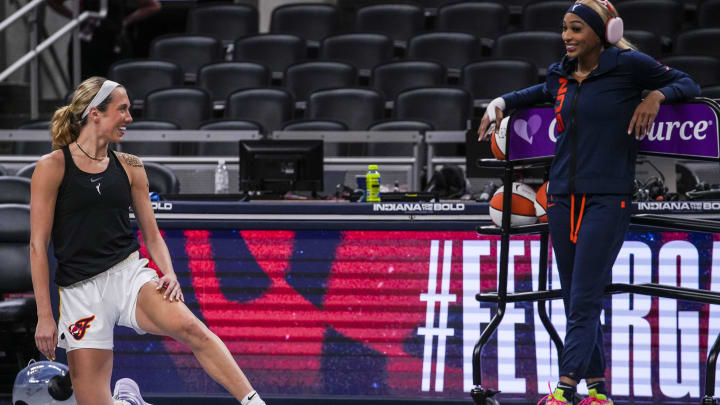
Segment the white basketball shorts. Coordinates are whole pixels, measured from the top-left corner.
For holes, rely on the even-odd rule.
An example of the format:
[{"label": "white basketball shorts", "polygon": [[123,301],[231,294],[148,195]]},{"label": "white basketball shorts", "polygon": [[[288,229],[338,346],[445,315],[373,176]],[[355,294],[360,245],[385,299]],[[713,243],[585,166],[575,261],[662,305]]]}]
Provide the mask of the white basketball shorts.
[{"label": "white basketball shorts", "polygon": [[147,267],[148,259],[139,259],[139,252],[134,252],[125,259],[104,272],[89,279],[78,282],[68,287],[60,287],[60,318],[58,324],[58,347],[63,348],[67,351],[84,348],[113,350],[113,329],[116,324],[132,328],[139,334],[147,333],[138,326],[135,314],[138,295],[142,285],[158,277],[156,271]]}]

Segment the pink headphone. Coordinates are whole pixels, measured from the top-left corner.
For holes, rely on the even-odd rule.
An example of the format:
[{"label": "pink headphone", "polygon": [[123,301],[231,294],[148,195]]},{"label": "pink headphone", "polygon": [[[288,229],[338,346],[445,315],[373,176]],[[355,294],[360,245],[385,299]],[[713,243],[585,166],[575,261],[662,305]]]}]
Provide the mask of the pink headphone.
[{"label": "pink headphone", "polygon": [[[611,17],[606,24],[606,40],[611,44],[616,44],[622,39],[623,35],[624,27],[623,20],[619,17]],[[617,12],[607,0],[596,0],[607,8],[612,14],[617,15]]]}]

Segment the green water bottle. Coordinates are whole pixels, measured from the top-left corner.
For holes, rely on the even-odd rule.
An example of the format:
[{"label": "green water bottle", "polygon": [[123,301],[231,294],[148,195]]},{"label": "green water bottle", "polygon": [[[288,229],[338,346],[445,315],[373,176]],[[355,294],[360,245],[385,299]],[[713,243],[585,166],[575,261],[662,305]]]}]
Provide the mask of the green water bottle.
[{"label": "green water bottle", "polygon": [[378,171],[378,166],[373,164],[368,166],[368,171],[366,175],[366,202],[381,202],[380,193],[380,174]]}]

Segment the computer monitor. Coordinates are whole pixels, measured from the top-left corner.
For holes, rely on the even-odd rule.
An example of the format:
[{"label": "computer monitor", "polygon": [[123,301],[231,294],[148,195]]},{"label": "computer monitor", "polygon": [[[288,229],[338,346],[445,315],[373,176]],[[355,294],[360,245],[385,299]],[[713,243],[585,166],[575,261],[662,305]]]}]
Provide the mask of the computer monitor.
[{"label": "computer monitor", "polygon": [[239,141],[239,190],[247,192],[259,192],[284,193],[292,191],[308,191],[315,192],[323,190],[323,141],[317,140],[288,141],[282,140],[269,140],[265,141]]}]

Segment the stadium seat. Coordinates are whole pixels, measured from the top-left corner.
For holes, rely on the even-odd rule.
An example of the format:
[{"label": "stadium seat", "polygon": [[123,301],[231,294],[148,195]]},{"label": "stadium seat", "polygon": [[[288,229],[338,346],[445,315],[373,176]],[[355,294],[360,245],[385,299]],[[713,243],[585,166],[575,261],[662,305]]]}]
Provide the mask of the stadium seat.
[{"label": "stadium seat", "polygon": [[529,61],[518,59],[498,59],[496,60],[487,60],[466,65],[463,69],[460,79],[461,86],[471,93],[476,107],[484,107],[487,102],[506,93],[522,89],[538,83],[537,67]]},{"label": "stadium seat", "polygon": [[[673,53],[677,55],[702,55],[720,58],[720,28],[701,28],[680,33],[676,38]],[[720,21],[718,21],[718,27],[720,27]]]},{"label": "stadium seat", "polygon": [[369,33],[351,33],[327,37],[322,41],[319,54],[322,59],[335,60],[351,64],[357,68],[361,77],[369,77],[371,68],[379,64],[388,61],[393,57],[393,43],[391,39],[383,34]]},{"label": "stadium seat", "polygon": [[413,4],[377,4],[363,7],[358,10],[355,15],[355,31],[360,32],[369,32],[380,33],[386,35],[392,39],[396,47],[406,48],[408,39],[424,31],[425,20],[423,8]]},{"label": "stadium seat", "polygon": [[179,65],[173,62],[158,60],[136,59],[138,60],[126,60],[117,62],[112,65],[109,70],[108,78],[122,84],[126,89],[134,108],[142,108],[144,103],[145,96],[152,91],[162,88],[180,86],[183,84],[184,78],[183,72]]},{"label": "stadium seat", "polygon": [[228,97],[224,115],[226,119],[241,120],[249,120],[259,123],[262,133],[270,133],[281,128],[283,123],[292,119],[294,106],[292,95],[284,89],[276,88],[257,88],[253,89],[245,89],[234,92]]},{"label": "stadium seat", "polygon": [[318,48],[320,40],[337,32],[339,14],[336,6],[331,4],[319,3],[292,3],[277,7],[272,11],[270,26],[270,32],[277,33],[297,35],[307,41],[308,48]]},{"label": "stadium seat", "polygon": [[397,94],[405,90],[418,87],[423,87],[440,86],[446,83],[446,69],[440,64],[432,61],[412,60],[401,60],[376,66],[372,72],[370,85],[377,90],[384,94],[387,104],[391,107]]},{"label": "stadium seat", "polygon": [[338,88],[318,91],[311,94],[308,100],[306,112],[306,117],[312,119],[326,119],[339,121],[345,124],[349,130],[365,131],[369,125],[383,118],[384,112],[384,101],[382,95],[375,90],[362,88]]},{"label": "stadium seat", "polygon": [[0,176],[4,176],[8,175],[8,171],[6,167],[0,164]]},{"label": "stadium seat", "polygon": [[431,124],[435,130],[466,130],[471,108],[471,95],[464,89],[449,87],[432,87],[406,90],[397,95],[393,115],[396,119],[425,121]]},{"label": "stadium seat", "polygon": [[703,27],[717,27],[720,20],[720,0],[701,0],[697,8],[698,26]]},{"label": "stadium seat", "polygon": [[462,32],[470,34],[483,39],[483,44],[491,48],[493,40],[506,32],[510,18],[510,11],[505,5],[498,3],[459,2],[443,5],[437,12],[436,30],[450,32]]},{"label": "stadium seat", "polygon": [[651,56],[658,58],[662,56],[662,42],[659,36],[652,32],[636,30],[626,30],[624,33],[624,38],[636,46],[638,50]]},{"label": "stadium seat", "polygon": [[19,125],[17,129],[30,130],[44,130],[48,131],[48,137],[46,141],[35,142],[31,141],[19,141],[13,142],[14,148],[14,153],[20,155],[43,155],[51,152],[52,148],[51,141],[49,137],[49,131],[51,124],[51,120],[42,119],[37,120],[33,120],[25,122]]},{"label": "stadium seat", "polygon": [[682,71],[692,76],[701,87],[720,84],[720,59],[707,56],[672,56],[660,59],[662,63],[671,67]]},{"label": "stadium seat", "polygon": [[[30,266],[29,248],[30,236],[30,209],[28,204],[0,204],[0,221],[3,225],[0,229],[0,255],[2,259],[0,270],[0,299],[0,327],[4,332],[0,338],[0,346],[8,357],[13,356],[17,361],[18,370],[26,366],[31,358],[38,358],[38,353],[34,343],[34,334],[37,321],[37,314],[35,298],[31,293],[33,289]],[[24,295],[6,298],[6,294],[21,293]]]},{"label": "stadium seat", "polygon": [[433,33],[421,34],[410,39],[408,46],[408,58],[433,60],[444,65],[448,70],[449,76],[454,77],[459,76],[459,71],[463,66],[476,60],[481,57],[481,45],[479,39],[470,34],[457,32],[431,32]]},{"label": "stadium seat", "polygon": [[202,66],[198,73],[197,86],[208,91],[215,106],[223,109],[228,96],[234,91],[246,88],[253,88],[266,86],[270,84],[271,77],[271,73],[268,67],[254,62],[222,62]]},{"label": "stadium seat", "polygon": [[544,1],[527,4],[523,9],[522,14],[522,28],[526,31],[538,31],[561,32],[563,18],[567,10],[574,3],[571,1],[559,1]]},{"label": "stadium seat", "polygon": [[177,194],[180,190],[180,185],[176,176],[172,170],[161,164],[147,161],[143,161],[143,165],[147,174],[150,191],[160,194]]},{"label": "stadium seat", "polygon": [[189,35],[168,35],[155,38],[150,45],[150,58],[167,60],[175,63],[181,67],[185,75],[185,80],[189,82],[195,82],[197,72],[200,67],[206,64],[223,60],[223,51],[220,41],[214,37],[188,34]]},{"label": "stadium seat", "polygon": [[231,44],[238,38],[257,33],[258,31],[258,12],[256,8],[250,5],[244,4],[211,4],[207,5],[199,5],[193,9],[188,13],[187,27],[187,33],[194,34],[211,36],[217,38],[225,44]]},{"label": "stadium seat", "polygon": [[565,54],[565,50],[560,32],[517,32],[515,33],[505,34],[497,39],[493,51],[493,55],[498,58],[526,58],[537,66],[539,75],[544,76],[549,65],[562,59]]},{"label": "stadium seat", "polygon": [[[179,153],[180,147],[177,143],[167,142],[121,142],[120,147],[122,151],[140,156],[171,156]],[[172,122],[156,120],[144,120],[134,121],[127,125],[127,130],[131,131],[136,130],[176,130],[180,129],[178,125]]]},{"label": "stadium seat", "polygon": [[281,129],[284,131],[344,131],[348,130],[347,126],[343,123],[338,121],[332,120],[306,119],[299,119],[286,122]]},{"label": "stadium seat", "polygon": [[[327,88],[344,87],[351,87],[357,84],[357,70],[351,65],[342,62],[326,61],[309,61],[295,64],[288,67],[285,72],[285,83],[286,87],[293,95],[297,103],[306,101],[310,94],[315,91]],[[303,103],[299,103],[297,107],[302,108]]]},{"label": "stadium seat", "polygon": [[234,45],[233,61],[237,61],[254,62],[263,64],[269,67],[273,73],[273,78],[282,78],[283,73],[288,66],[307,57],[307,51],[303,39],[294,35],[280,34],[259,34],[238,39]]},{"label": "stadium seat", "polygon": [[[221,130],[248,131],[254,131],[263,132],[261,125],[256,122],[248,120],[242,120],[223,119],[206,122],[197,129],[210,131]],[[239,143],[234,141],[232,142],[204,142],[198,146],[198,154],[206,156],[230,156],[237,157],[239,153]]]},{"label": "stadium seat", "polygon": [[20,168],[15,174],[15,176],[29,178],[27,179],[31,179],[37,162],[35,162],[26,165]]},{"label": "stadium seat", "polygon": [[624,21],[624,25],[627,29],[638,30],[642,30],[652,32],[659,36],[665,45],[669,45],[676,34],[680,31],[684,14],[683,5],[677,1],[671,0],[635,0],[618,3],[616,6],[617,11]]},{"label": "stadium seat", "polygon": [[716,100],[720,99],[720,85],[716,85],[712,86],[707,86],[702,88],[701,91],[701,96],[711,98]]},{"label": "stadium seat", "polygon": [[168,121],[175,123],[182,129],[196,129],[201,123],[210,119],[212,107],[209,94],[206,90],[198,88],[181,87],[156,90],[150,93],[146,96],[145,103],[145,111],[144,118],[149,119]]},{"label": "stadium seat", "polygon": [[30,204],[30,186],[31,182],[29,178],[18,176],[0,176],[0,204]]},{"label": "stadium seat", "polygon": [[[432,125],[426,122],[417,120],[404,120],[393,119],[375,122],[369,126],[368,131],[416,131],[423,132],[433,130]],[[373,143],[368,146],[368,156],[412,156],[414,151],[414,145],[406,143]]]}]

